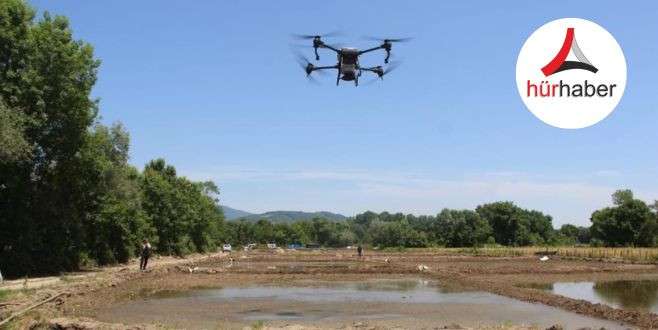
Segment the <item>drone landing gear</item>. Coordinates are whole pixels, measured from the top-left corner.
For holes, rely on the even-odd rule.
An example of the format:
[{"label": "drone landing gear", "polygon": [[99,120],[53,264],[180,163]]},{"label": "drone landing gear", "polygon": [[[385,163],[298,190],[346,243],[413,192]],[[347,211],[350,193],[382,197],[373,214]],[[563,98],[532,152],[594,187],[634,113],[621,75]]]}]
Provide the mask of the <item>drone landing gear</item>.
[{"label": "drone landing gear", "polygon": [[389,59],[391,54],[391,50],[392,48],[390,43],[389,42],[385,42],[382,47],[385,51],[386,52],[386,56],[384,62],[386,64],[390,63],[389,62]]}]

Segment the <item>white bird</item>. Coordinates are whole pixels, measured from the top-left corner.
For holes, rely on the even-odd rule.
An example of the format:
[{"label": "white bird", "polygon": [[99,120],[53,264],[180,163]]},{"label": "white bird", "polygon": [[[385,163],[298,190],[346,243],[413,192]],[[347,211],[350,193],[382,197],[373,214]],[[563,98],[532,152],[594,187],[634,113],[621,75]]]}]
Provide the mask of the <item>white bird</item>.
[{"label": "white bird", "polygon": [[549,259],[549,257],[548,256],[544,256],[539,259],[539,260],[543,262],[544,261],[548,261]]}]

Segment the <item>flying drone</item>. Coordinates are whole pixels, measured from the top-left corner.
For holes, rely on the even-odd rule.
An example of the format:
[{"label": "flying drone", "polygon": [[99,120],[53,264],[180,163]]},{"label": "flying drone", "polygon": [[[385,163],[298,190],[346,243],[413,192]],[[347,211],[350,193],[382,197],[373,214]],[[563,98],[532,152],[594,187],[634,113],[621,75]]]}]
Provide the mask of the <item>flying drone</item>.
[{"label": "flying drone", "polygon": [[384,50],[386,54],[384,61],[385,65],[389,63],[393,43],[409,41],[411,38],[375,38],[369,37],[366,39],[382,42],[378,46],[362,50],[356,48],[335,46],[325,43],[321,38],[339,34],[337,32],[323,35],[295,35],[297,39],[312,40],[316,62],[320,60],[318,49],[327,49],[337,54],[337,62],[335,65],[321,66],[314,66],[308,59],[302,55],[298,54],[298,62],[309,78],[312,79],[311,75],[314,71],[320,73],[324,70],[337,70],[336,85],[339,85],[340,80],[349,81],[354,81],[355,86],[359,86],[359,79],[363,72],[371,72],[377,75],[381,79],[397,67],[397,63],[393,63],[384,67],[380,65],[371,67],[362,67],[359,63],[359,56],[368,53],[379,50]]}]

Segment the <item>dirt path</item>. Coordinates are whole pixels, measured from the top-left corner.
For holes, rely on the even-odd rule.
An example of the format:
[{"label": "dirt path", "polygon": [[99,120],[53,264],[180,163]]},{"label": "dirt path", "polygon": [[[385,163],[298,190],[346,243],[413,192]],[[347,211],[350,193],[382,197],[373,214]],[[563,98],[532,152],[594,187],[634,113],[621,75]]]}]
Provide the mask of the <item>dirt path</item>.
[{"label": "dirt path", "polygon": [[[133,259],[128,263],[115,266],[111,266],[91,269],[84,272],[68,273],[58,276],[50,276],[10,280],[6,280],[0,284],[0,290],[19,290],[43,288],[69,282],[73,282],[93,278],[106,276],[120,272],[131,271],[138,271],[139,265],[139,259]],[[207,258],[221,257],[225,255],[221,253],[206,255],[195,254],[185,258],[167,257],[157,257],[149,259],[149,267],[151,270],[173,265],[182,264],[193,262],[200,262]]]},{"label": "dirt path", "polygon": [[[139,270],[139,260],[133,260],[129,263],[115,266],[98,268],[89,271],[65,275],[5,281],[0,285],[0,289],[9,297],[0,303],[0,322],[14,314],[18,313],[33,305],[56,295],[62,295],[50,303],[39,308],[45,318],[50,318],[59,315],[59,307],[72,297],[87,295],[103,288],[114,288],[117,284],[139,278],[157,276],[171,267],[186,267],[209,259],[220,260],[228,256],[220,252],[211,254],[195,254],[182,258],[168,257],[152,258],[149,262],[149,269],[143,272]],[[30,317],[26,317],[15,323],[14,327],[18,329],[29,328]],[[32,313],[33,318],[41,318],[41,313]]]}]

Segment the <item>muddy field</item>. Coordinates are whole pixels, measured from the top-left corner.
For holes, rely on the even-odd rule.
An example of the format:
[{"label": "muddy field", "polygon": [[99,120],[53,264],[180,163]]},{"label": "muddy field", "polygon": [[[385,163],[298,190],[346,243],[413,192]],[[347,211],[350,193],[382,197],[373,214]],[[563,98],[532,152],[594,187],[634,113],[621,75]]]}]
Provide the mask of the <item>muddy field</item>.
[{"label": "muddy field", "polygon": [[16,296],[11,304],[0,305],[0,319],[56,294],[61,295],[12,322],[14,328],[121,328],[121,324],[141,328],[191,328],[204,329],[245,328],[480,328],[547,328],[558,323],[565,328],[619,329],[634,328],[651,328],[658,323],[658,317],[652,310],[564,297],[544,288],[552,288],[553,283],[576,283],[589,281],[597,283],[644,280],[645,287],[658,279],[658,269],[655,265],[597,261],[561,260],[556,257],[543,262],[534,256],[506,258],[441,255],[434,252],[368,252],[364,258],[357,258],[352,250],[295,251],[278,249],[202,256],[185,260],[157,262],[149,272],[138,272],[136,264],[103,270],[90,275],[72,276],[66,280]]}]

